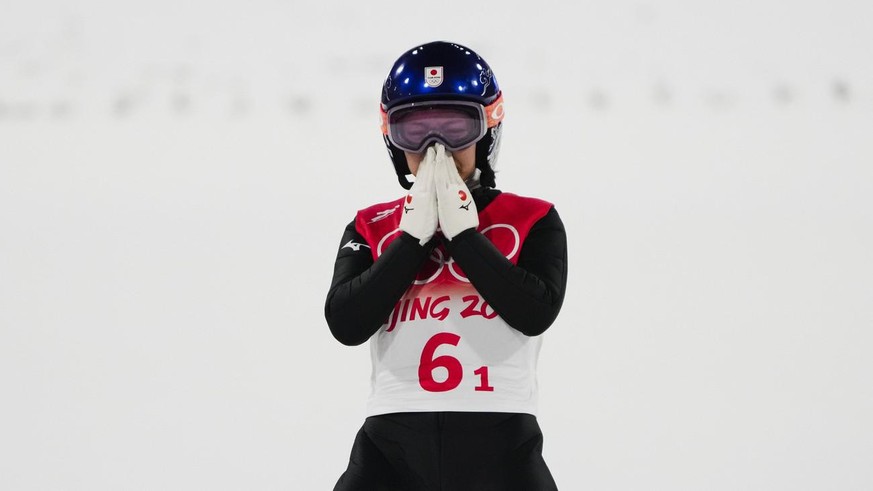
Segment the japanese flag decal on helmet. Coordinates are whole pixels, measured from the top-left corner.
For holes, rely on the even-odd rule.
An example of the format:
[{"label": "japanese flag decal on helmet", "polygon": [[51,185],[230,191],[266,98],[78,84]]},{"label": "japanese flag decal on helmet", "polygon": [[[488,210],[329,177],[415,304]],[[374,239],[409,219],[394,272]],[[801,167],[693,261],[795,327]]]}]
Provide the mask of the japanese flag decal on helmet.
[{"label": "japanese flag decal on helmet", "polygon": [[428,87],[438,87],[442,84],[443,80],[443,66],[429,66],[424,69],[425,73],[424,77],[425,83]]}]

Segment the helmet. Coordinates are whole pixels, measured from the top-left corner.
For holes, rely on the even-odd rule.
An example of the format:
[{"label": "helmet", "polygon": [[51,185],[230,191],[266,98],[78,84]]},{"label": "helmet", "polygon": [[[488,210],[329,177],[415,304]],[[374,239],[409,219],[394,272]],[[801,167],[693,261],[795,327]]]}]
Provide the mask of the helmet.
[{"label": "helmet", "polygon": [[[413,185],[407,178],[410,172],[404,151],[419,152],[432,141],[439,140],[451,150],[457,150],[475,143],[476,166],[480,171],[480,183],[487,187],[494,187],[494,166],[499,149],[503,115],[502,94],[490,67],[480,56],[470,49],[455,43],[437,41],[418,46],[401,55],[393,65],[382,87],[381,110],[383,137],[400,183],[407,190]],[[458,136],[426,131],[407,139],[402,130],[407,116],[426,108],[433,114],[443,114],[462,120],[465,134]]]}]

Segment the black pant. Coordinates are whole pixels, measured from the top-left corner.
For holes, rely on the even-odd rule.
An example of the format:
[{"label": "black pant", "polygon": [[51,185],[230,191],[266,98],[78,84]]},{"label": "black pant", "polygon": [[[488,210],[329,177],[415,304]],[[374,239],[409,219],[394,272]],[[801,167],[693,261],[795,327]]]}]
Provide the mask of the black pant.
[{"label": "black pant", "polygon": [[543,436],[535,417],[528,414],[494,413],[432,412],[428,413],[399,413],[368,417],[357,435],[351,453],[349,465],[336,484],[334,491],[548,491],[558,490],[542,455]]}]

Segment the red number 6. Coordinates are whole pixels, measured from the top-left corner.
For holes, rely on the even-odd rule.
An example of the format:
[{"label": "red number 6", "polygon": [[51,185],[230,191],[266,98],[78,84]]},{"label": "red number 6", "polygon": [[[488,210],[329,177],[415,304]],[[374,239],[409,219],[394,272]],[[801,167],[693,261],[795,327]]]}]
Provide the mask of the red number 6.
[{"label": "red number 6", "polygon": [[[429,339],[425,345],[422,352],[418,371],[420,384],[423,389],[430,392],[443,392],[453,390],[461,383],[463,376],[463,368],[461,362],[456,358],[448,355],[444,355],[434,358],[435,351],[440,345],[449,344],[456,347],[461,337],[452,333],[444,332],[436,334]],[[440,367],[445,368],[448,372],[448,376],[443,382],[437,382],[433,376],[433,370]]]}]

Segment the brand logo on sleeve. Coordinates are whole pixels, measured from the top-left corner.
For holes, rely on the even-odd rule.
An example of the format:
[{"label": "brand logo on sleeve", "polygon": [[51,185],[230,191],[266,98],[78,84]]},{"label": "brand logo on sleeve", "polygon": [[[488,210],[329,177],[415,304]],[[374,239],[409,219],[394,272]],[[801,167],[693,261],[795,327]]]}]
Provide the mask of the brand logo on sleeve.
[{"label": "brand logo on sleeve", "polygon": [[370,246],[366,244],[354,242],[355,241],[351,240],[344,245],[340,248],[349,248],[353,250],[354,252],[358,252],[359,251],[361,247],[365,247],[370,248]]}]

